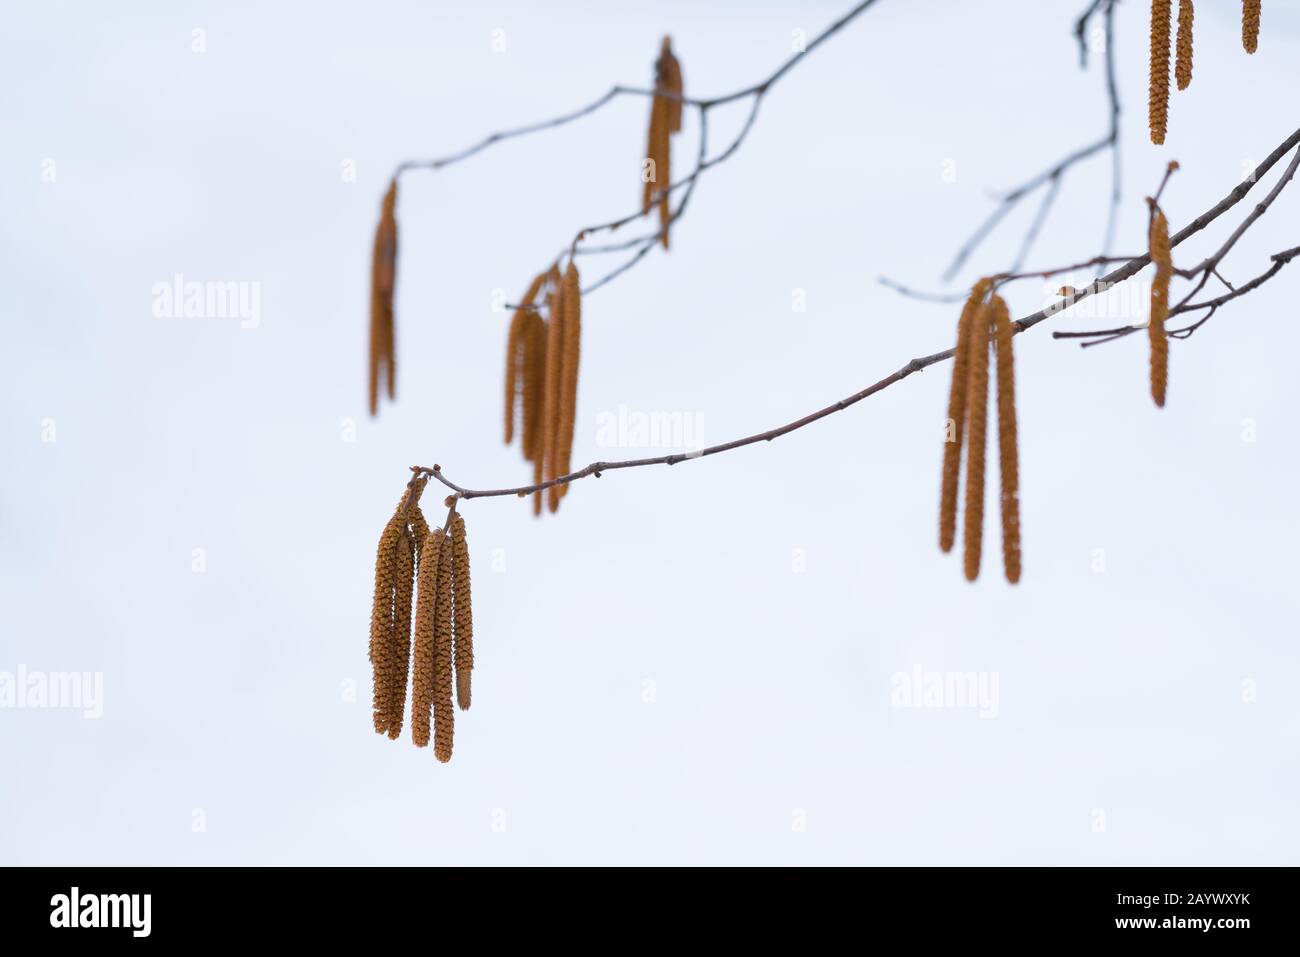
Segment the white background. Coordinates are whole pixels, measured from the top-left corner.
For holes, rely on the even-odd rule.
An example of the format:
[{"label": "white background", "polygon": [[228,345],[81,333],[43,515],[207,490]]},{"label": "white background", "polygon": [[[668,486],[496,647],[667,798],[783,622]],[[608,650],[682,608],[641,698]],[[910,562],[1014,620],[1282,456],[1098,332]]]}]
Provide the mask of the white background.
[{"label": "white background", "polygon": [[[467,502],[477,635],[474,710],[459,715],[453,763],[371,731],[366,651],[374,545],[413,463],[440,464],[460,483],[484,488],[527,482],[531,468],[500,441],[500,381],[507,316],[490,309],[495,288],[514,298],[580,226],[634,210],[648,105],[629,97],[572,126],[501,145],[442,173],[405,176],[400,197],[399,402],[366,419],[364,384],[369,255],[380,197],[395,162],[455,151],[489,132],[578,108],[615,82],[646,85],[662,33],[672,32],[690,95],[716,95],[755,83],[849,3],[616,3],[12,3],[0,38],[3,346],[0,361],[0,668],[103,672],[103,718],[59,710],[0,710],[0,861],[7,863],[1295,863],[1297,846],[1296,435],[1299,266],[1220,314],[1188,342],[1172,342],[1168,408],[1150,403],[1145,335],[1084,352],[1049,332],[1143,321],[1141,311],[1059,316],[1018,339],[1025,576],[1014,589],[1000,578],[996,519],[989,520],[984,576],[973,587],[936,544],[938,478],[949,371],[941,365],[780,441],[674,467],[616,472],[575,486],[558,516],[537,520],[514,498]],[[793,420],[952,342],[957,308],[902,299],[876,283],[882,273],[927,288],[990,207],[989,190],[1013,186],[1106,130],[1101,61],[1081,72],[1071,30],[1083,2],[879,2],[774,87],[743,149],[704,177],[672,245],[586,300],[576,462],[673,451],[597,447],[596,417],[613,409],[694,414],[713,443]],[[1146,140],[1146,4],[1124,3],[1117,18],[1126,189],[1117,251],[1142,252],[1148,195],[1171,157],[1183,162],[1164,199],[1175,229],[1209,207],[1291,132],[1300,11],[1267,3],[1258,55],[1242,52],[1236,4],[1200,5],[1193,88],[1175,95],[1166,148]],[[1099,253],[1110,167],[1101,155],[1069,173],[1033,264],[1059,265]],[[179,273],[192,280],[261,283],[261,323],[153,318],[151,288]],[[891,675],[914,669],[997,673],[998,713],[890,707]],[[1264,271],[1268,254],[1300,243],[1293,186],[1223,264],[1234,282]],[[1006,268],[1034,209],[1026,205],[992,238],[959,281]],[[1219,246],[1248,204],[1175,253],[1185,266]],[[1017,317],[1043,304],[1036,280],[1010,290]],[[745,115],[739,103],[710,117],[720,145]],[[698,130],[691,115],[675,146],[683,169]],[[586,279],[618,260],[582,261]]]}]

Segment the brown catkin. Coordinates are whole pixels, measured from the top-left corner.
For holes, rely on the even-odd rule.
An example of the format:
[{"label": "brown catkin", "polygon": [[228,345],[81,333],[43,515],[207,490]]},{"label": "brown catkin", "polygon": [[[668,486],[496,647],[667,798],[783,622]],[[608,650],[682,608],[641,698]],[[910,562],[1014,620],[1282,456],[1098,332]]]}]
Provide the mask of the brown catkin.
[{"label": "brown catkin", "polygon": [[375,569],[375,583],[370,632],[369,655],[373,671],[373,719],[377,733],[392,733],[394,726],[400,731],[406,676],[405,642],[409,640],[409,613],[414,561],[408,530],[408,519],[413,511],[418,513],[417,504],[428,478],[422,477],[409,483],[393,515],[383,529],[378,545]]},{"label": "brown catkin", "polygon": [[1150,257],[1156,268],[1151,290],[1151,307],[1148,327],[1150,343],[1150,383],[1153,400],[1158,407],[1163,407],[1166,399],[1168,371],[1168,340],[1165,329],[1169,306],[1169,291],[1172,272],[1171,254],[1167,219],[1162,212],[1157,210],[1152,220],[1150,239]]},{"label": "brown catkin", "polygon": [[411,725],[413,742],[420,747],[426,747],[430,741],[431,718],[434,688],[435,609],[439,583],[440,553],[445,535],[441,529],[433,529],[425,538],[422,549],[422,558],[419,569],[415,620],[413,656],[414,660],[411,693]]},{"label": "brown catkin", "polygon": [[453,549],[448,545],[439,548],[439,555],[434,610],[432,705],[434,720],[434,746],[436,759],[445,763],[451,759],[454,730],[454,713],[452,703],[453,665],[453,629],[454,577],[452,557]]},{"label": "brown catkin", "polygon": [[504,442],[508,445],[513,441],[516,409],[518,403],[519,377],[526,319],[528,310],[520,307],[513,315],[509,329],[506,352],[506,362],[504,396]]},{"label": "brown catkin", "polygon": [[940,525],[940,544],[942,552],[949,552],[954,545],[963,434],[967,403],[968,374],[969,362],[968,347],[971,326],[975,315],[980,310],[990,284],[988,280],[982,278],[974,285],[959,319],[948,408],[948,418],[945,424],[945,440],[942,474]]},{"label": "brown catkin", "polygon": [[471,703],[471,679],[474,662],[472,601],[470,563],[465,524],[459,512],[454,518],[452,531],[454,590],[454,666],[457,705],[463,710],[469,710]]},{"label": "brown catkin", "polygon": [[646,159],[649,165],[643,172],[643,212],[649,212],[660,181],[661,163],[662,158],[659,154],[661,142],[661,129],[666,126],[667,119],[663,97],[655,96],[651,98],[651,109],[649,127],[647,138]]},{"label": "brown catkin", "polygon": [[1170,69],[1172,0],[1152,0],[1150,31],[1149,123],[1151,141],[1156,145],[1164,144],[1167,129],[1169,101],[1169,75]]},{"label": "brown catkin", "polygon": [[1191,83],[1193,70],[1193,42],[1194,8],[1193,0],[1179,0],[1176,43],[1175,74],[1178,90],[1186,90]]},{"label": "brown catkin", "polygon": [[669,131],[675,133],[681,130],[683,107],[682,97],[684,88],[680,64],[671,49],[671,37],[665,36],[662,42],[658,68],[659,85],[678,98],[667,100],[668,106],[667,118]]},{"label": "brown catkin", "polygon": [[382,201],[381,214],[375,237],[372,262],[371,305],[369,347],[369,409],[372,416],[377,414],[381,379],[386,377],[388,395],[391,400],[395,395],[395,358],[393,305],[397,248],[397,226],[395,215],[397,182],[394,178]]},{"label": "brown catkin", "polygon": [[[567,266],[563,279],[562,307],[563,311],[561,374],[560,431],[557,470],[560,475],[568,474],[571,468],[573,443],[576,421],[576,401],[579,373],[581,326],[581,301],[580,276],[572,260]],[[568,493],[568,484],[557,486],[561,499]]]},{"label": "brown catkin", "polygon": [[996,367],[999,457],[1001,488],[1000,496],[1004,569],[1008,582],[1015,584],[1021,578],[1021,559],[1017,430],[1013,349],[1014,329],[1007,304],[1001,297],[994,295],[991,300],[992,316],[996,345]]},{"label": "brown catkin", "polygon": [[397,515],[385,525],[379,541],[375,566],[375,584],[370,633],[369,654],[373,676],[373,720],[376,733],[387,733],[389,727],[392,680],[389,663],[388,645],[392,622],[394,592],[398,571],[398,552],[404,531]]},{"label": "brown catkin", "polygon": [[[563,363],[563,324],[565,315],[563,283],[558,281],[550,299],[543,406],[543,434],[544,478],[549,481],[558,475],[558,451],[560,446]],[[558,510],[559,492],[555,485],[548,489],[548,507],[551,512]]]},{"label": "brown catkin", "polygon": [[[510,444],[513,439],[517,407],[520,413],[521,425],[525,427],[528,411],[527,376],[528,352],[530,347],[529,332],[532,317],[536,315],[533,304],[547,277],[548,273],[544,272],[534,277],[515,311],[509,328],[506,355],[505,396],[505,444]],[[527,437],[522,442],[527,457]]]},{"label": "brown catkin", "polygon": [[973,581],[978,577],[981,559],[985,484],[986,435],[989,373],[990,308],[986,303],[972,318],[968,347],[968,383],[967,390],[968,416],[966,488],[963,543],[964,547],[964,570],[967,581]]},{"label": "brown catkin", "polygon": [[1261,11],[1262,4],[1261,0],[1243,0],[1242,34],[1243,46],[1248,53],[1253,54],[1257,51],[1260,25]]},{"label": "brown catkin", "polygon": [[522,428],[522,449],[525,460],[535,460],[541,409],[541,402],[546,343],[546,323],[534,309],[526,315],[523,329],[521,406]]},{"label": "brown catkin", "polygon": [[410,661],[410,644],[415,561],[412,533],[404,528],[399,542],[394,601],[393,626],[389,643],[389,665],[392,678],[389,693],[387,732],[390,739],[396,740],[401,734]]}]

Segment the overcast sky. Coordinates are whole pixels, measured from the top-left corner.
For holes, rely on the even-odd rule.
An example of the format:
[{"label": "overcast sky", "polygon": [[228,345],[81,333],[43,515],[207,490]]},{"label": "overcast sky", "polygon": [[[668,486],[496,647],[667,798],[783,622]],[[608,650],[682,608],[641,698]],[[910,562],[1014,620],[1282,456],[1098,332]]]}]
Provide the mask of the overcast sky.
[{"label": "overcast sky", "polygon": [[[1297,712],[1296,466],[1295,268],[1220,313],[1187,342],[1172,342],[1168,407],[1150,402],[1145,335],[1083,351],[1049,332],[1144,321],[1143,287],[1040,325],[1017,341],[1025,577],[1015,588],[1002,581],[992,513],[983,576],[972,586],[935,540],[948,365],[938,366],[782,440],[675,467],[616,471],[576,485],[554,518],[507,497],[464,504],[475,574],[475,707],[458,718],[454,761],[372,733],[367,645],[374,545],[413,463],[441,463],[454,481],[482,488],[525,483],[531,468],[499,436],[506,323],[493,296],[515,297],[582,225],[628,214],[637,202],[648,105],[628,97],[573,125],[500,145],[443,172],[406,175],[399,200],[398,402],[367,418],[364,379],[370,248],[381,196],[393,166],[584,105],[616,82],[646,85],[662,34],[671,32],[690,95],[717,95],[752,85],[850,2],[549,3],[14,3],[0,39],[3,347],[0,352],[0,677],[85,671],[101,683],[96,708],[0,707],[0,862],[25,864],[462,863],[1278,864],[1296,862]],[[703,177],[671,245],[586,299],[575,462],[676,452],[599,430],[620,415],[676,415],[701,443],[719,442],[795,419],[953,342],[957,307],[904,299],[877,284],[882,273],[926,290],[1003,190],[1106,131],[1100,58],[1081,72],[1071,29],[1083,2],[881,1],[774,86],[741,150]],[[1170,157],[1182,162],[1163,199],[1175,229],[1210,207],[1297,125],[1277,91],[1295,89],[1300,11],[1268,6],[1257,55],[1244,54],[1234,5],[1201,5],[1192,89],[1175,95],[1166,147],[1146,140],[1146,4],[1124,3],[1117,20],[1125,192],[1116,251],[1144,251],[1145,204]],[[1110,169],[1101,155],[1068,173],[1031,264],[1054,266],[1100,253]],[[1299,240],[1294,186],[1224,261],[1224,276],[1241,283]],[[159,316],[158,289],[182,281],[245,284],[247,312],[214,319]],[[985,700],[904,708],[895,693],[918,675],[974,676]],[[954,287],[1007,267],[1034,212],[1025,205],[977,253]],[[1175,252],[1188,265],[1219,246],[1246,206]],[[710,116],[711,142],[725,145],[746,114],[741,103]],[[1017,317],[1045,302],[1037,280],[1007,293]],[[682,169],[697,146],[696,117],[674,143]],[[582,260],[588,280],[619,260]]]}]

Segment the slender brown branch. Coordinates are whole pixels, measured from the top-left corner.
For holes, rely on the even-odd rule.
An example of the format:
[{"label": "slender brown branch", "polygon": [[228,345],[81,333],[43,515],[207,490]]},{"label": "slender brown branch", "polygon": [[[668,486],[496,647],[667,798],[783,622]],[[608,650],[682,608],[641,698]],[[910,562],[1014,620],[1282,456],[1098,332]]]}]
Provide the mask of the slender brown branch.
[{"label": "slender brown branch", "polygon": [[[415,477],[424,474],[438,480],[464,499],[515,495],[520,497],[558,485],[570,483],[591,476],[599,477],[606,471],[655,465],[672,465],[692,459],[707,457],[762,442],[768,442],[843,410],[924,369],[951,358],[954,350],[948,349],[926,356],[914,358],[892,373],[845,398],[779,427],[695,451],[647,458],[594,462],[583,468],[541,483],[497,489],[473,489],[458,484],[444,476],[440,465],[410,467]],[[1170,247],[1175,247],[1202,230],[1245,197],[1255,183],[1300,141],[1298,128],[1246,178],[1220,201],[1190,222],[1170,238]],[[1071,307],[1078,302],[1133,277],[1150,263],[1149,254],[1132,258],[1119,267],[1048,306],[1013,323],[1014,333],[1019,334]],[[1275,256],[1276,269],[1300,255],[1298,247]],[[1276,189],[1265,202],[1271,203],[1276,194]]]}]

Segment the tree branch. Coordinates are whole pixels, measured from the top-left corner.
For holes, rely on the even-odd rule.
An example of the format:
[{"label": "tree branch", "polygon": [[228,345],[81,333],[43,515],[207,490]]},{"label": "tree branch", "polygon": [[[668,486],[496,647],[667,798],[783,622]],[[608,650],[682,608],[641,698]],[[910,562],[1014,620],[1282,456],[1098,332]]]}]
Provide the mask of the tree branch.
[{"label": "tree branch", "polygon": [[[428,475],[450,488],[458,498],[499,497],[513,495],[521,497],[558,485],[571,483],[589,476],[599,477],[606,471],[655,465],[672,465],[692,459],[707,457],[762,442],[768,442],[843,410],[922,370],[951,358],[955,350],[949,349],[926,356],[914,358],[890,374],[843,399],[781,426],[700,450],[646,458],[594,462],[579,470],[536,484],[493,489],[477,489],[461,486],[444,476],[440,465],[410,467],[415,476]],[[1217,219],[1243,199],[1255,184],[1290,150],[1300,144],[1300,129],[1297,129],[1239,184],[1220,201],[1190,222],[1170,238],[1171,248],[1179,245]],[[1084,300],[1134,276],[1150,263],[1149,253],[1132,258],[1082,289],[1072,289],[1053,304],[1012,323],[1014,333],[1019,334]],[[1241,287],[1242,291],[1226,297],[1232,299],[1256,287],[1300,254],[1298,247],[1274,256],[1275,266],[1266,276]],[[1275,187],[1260,205],[1267,207],[1282,189]],[[1248,218],[1253,222],[1262,214],[1257,208]],[[1290,182],[1288,174],[1281,182]]]}]

